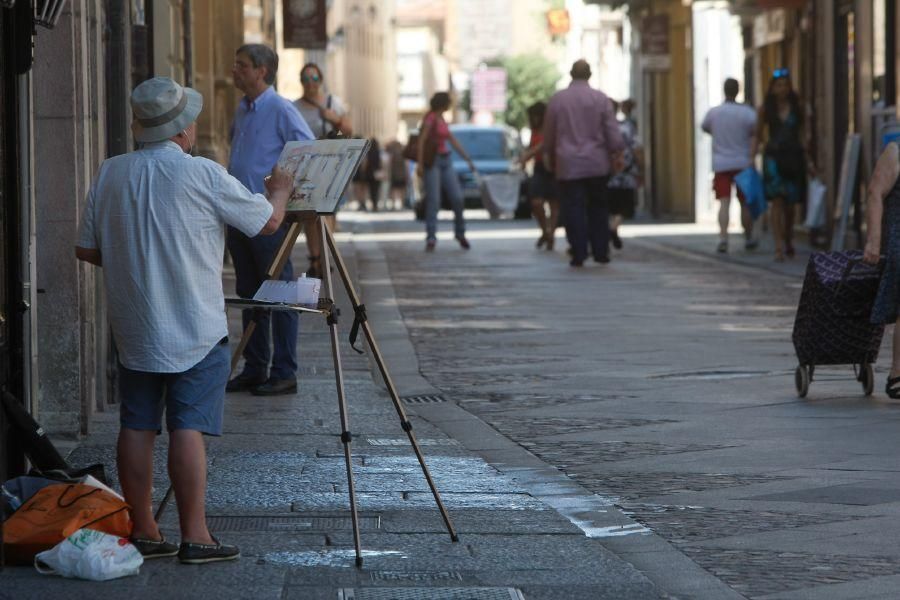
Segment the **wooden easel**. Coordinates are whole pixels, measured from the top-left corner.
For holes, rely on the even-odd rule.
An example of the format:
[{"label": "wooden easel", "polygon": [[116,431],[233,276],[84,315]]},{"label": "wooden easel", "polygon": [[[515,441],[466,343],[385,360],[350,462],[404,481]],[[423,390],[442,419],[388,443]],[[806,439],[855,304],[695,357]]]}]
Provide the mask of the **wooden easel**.
[{"label": "wooden easel", "polygon": [[[322,217],[330,214],[311,211],[289,212],[287,218],[291,223],[283,241],[267,273],[268,279],[276,279],[281,272],[300,234],[302,224],[311,220],[316,220],[321,231],[322,246],[320,250],[325,296],[316,308],[296,305],[264,303],[242,299],[226,299],[226,305],[235,308],[249,308],[255,311],[290,311],[319,314],[325,317],[329,327],[341,426],[341,441],[343,445],[347,476],[350,507],[357,567],[361,567],[363,562],[358,521],[358,513],[351,452],[352,434],[350,430],[349,419],[338,339],[338,311],[334,304],[334,290],[331,269],[332,259],[352,304],[354,315],[354,330],[361,329],[368,344],[400,420],[401,429],[406,433],[452,541],[457,542],[459,538],[428,469],[409,420],[368,321],[365,307],[353,286],[348,271],[331,232]],[[256,327],[255,315],[245,330],[232,358],[231,366],[234,371],[247,344]],[[172,490],[170,486],[156,513],[157,522],[171,496]]]}]

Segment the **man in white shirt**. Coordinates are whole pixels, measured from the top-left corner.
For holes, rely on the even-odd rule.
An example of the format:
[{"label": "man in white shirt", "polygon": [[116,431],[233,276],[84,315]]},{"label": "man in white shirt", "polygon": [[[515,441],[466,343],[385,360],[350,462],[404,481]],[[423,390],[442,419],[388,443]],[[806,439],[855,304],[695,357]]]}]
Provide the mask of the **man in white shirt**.
[{"label": "man in white shirt", "polygon": [[[197,564],[238,558],[239,550],[212,537],[205,523],[205,504],[207,464],[203,435],[221,435],[226,384],[230,370],[222,276],[226,224],[251,236],[276,233],[283,220],[292,182],[290,175],[276,169],[266,183],[268,198],[251,192],[215,162],[190,155],[196,138],[196,119],[202,108],[202,95],[167,78],[153,78],[137,86],[131,96],[134,138],[143,145],[139,150],[104,160],[89,192],[80,227],[76,258],[103,267],[109,319],[119,355],[120,430],[116,457],[120,483],[134,523],[132,541],[146,559],[177,555],[182,563]],[[168,466],[178,508],[182,542],[180,547],[163,539],[151,511],[154,440],[161,430],[163,408],[170,438]]]},{"label": "man in white shirt", "polygon": [[[753,146],[757,114],[751,107],[735,102],[739,89],[739,83],[730,77],[724,84],[725,103],[709,110],[702,122],[702,130],[712,135],[713,149],[712,167],[714,172],[713,188],[717,198],[720,202],[719,219],[720,229],[720,241],[717,248],[717,252],[724,253],[728,250],[728,232],[730,201],[735,176],[752,165],[751,149]],[[753,221],[740,188],[736,192],[741,206],[741,218],[745,236],[745,248],[752,251],[759,243],[753,236]]]}]

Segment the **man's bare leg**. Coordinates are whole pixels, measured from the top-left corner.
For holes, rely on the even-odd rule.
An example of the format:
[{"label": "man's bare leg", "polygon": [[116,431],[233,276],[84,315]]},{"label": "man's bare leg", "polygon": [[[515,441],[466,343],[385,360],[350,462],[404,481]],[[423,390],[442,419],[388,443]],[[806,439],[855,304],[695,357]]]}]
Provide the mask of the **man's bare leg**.
[{"label": "man's bare leg", "polygon": [[892,366],[889,375],[892,378],[900,376],[900,319],[899,317],[894,326],[892,338]]},{"label": "man's bare leg", "polygon": [[531,205],[532,213],[538,225],[542,235],[538,238],[537,247],[540,247],[547,243],[548,236],[547,217],[545,212],[544,199],[537,197],[531,198]]},{"label": "man's bare leg", "polygon": [[174,489],[179,515],[182,542],[205,544],[213,544],[206,522],[205,507],[205,498],[207,479],[207,471],[206,450],[202,435],[199,431],[185,429],[170,432],[170,441],[168,459],[169,476]]},{"label": "man's bare leg", "polygon": [[730,217],[730,197],[725,197],[723,198],[719,198],[720,206],[718,215],[718,219],[720,230],[718,252],[727,252],[728,236],[728,228]]},{"label": "man's bare leg", "polygon": [[159,529],[154,519],[152,511],[153,448],[157,432],[151,431],[128,429],[123,427],[119,434],[117,448],[117,465],[120,482],[126,502],[131,506],[131,515],[134,524],[132,538],[155,540],[161,539]]}]

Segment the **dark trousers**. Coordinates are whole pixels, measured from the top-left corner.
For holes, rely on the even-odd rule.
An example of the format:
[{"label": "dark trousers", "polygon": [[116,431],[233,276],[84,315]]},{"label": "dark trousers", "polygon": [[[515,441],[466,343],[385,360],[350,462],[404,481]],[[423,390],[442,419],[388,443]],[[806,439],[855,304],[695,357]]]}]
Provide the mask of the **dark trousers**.
[{"label": "dark trousers", "polygon": [[607,189],[608,176],[560,181],[561,209],[566,231],[567,239],[573,251],[572,263],[582,263],[588,257],[588,242],[595,259],[606,258],[609,253],[609,235]]},{"label": "dark trousers", "polygon": [[[270,356],[272,364],[269,376],[278,379],[288,379],[296,377],[297,364],[298,313],[285,311],[260,311],[255,330],[242,354],[245,360],[244,373],[254,377],[264,378],[269,370]],[[266,277],[266,273],[285,237],[287,230],[286,223],[273,235],[260,235],[250,238],[235,228],[228,226],[227,246],[233,261],[236,279],[236,293],[243,298],[252,298]],[[292,263],[289,258],[278,279],[288,281],[294,279]],[[254,317],[252,309],[244,309],[242,313],[244,329]],[[270,353],[270,339],[274,350]]]}]

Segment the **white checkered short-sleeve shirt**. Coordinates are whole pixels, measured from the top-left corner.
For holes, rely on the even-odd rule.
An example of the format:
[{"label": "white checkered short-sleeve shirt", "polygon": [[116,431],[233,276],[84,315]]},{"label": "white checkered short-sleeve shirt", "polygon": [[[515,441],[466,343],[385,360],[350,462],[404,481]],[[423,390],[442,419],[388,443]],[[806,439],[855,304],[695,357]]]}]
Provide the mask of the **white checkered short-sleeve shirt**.
[{"label": "white checkered short-sleeve shirt", "polygon": [[262,194],[253,194],[215,162],[186,154],[175,142],[165,141],[146,145],[140,150],[105,160],[89,192],[80,227],[78,247],[100,250],[109,317],[121,364],[132,370],[165,373],[183,372],[200,362],[227,333],[222,277],[226,223],[251,236],[258,234],[272,214],[272,206]]}]

